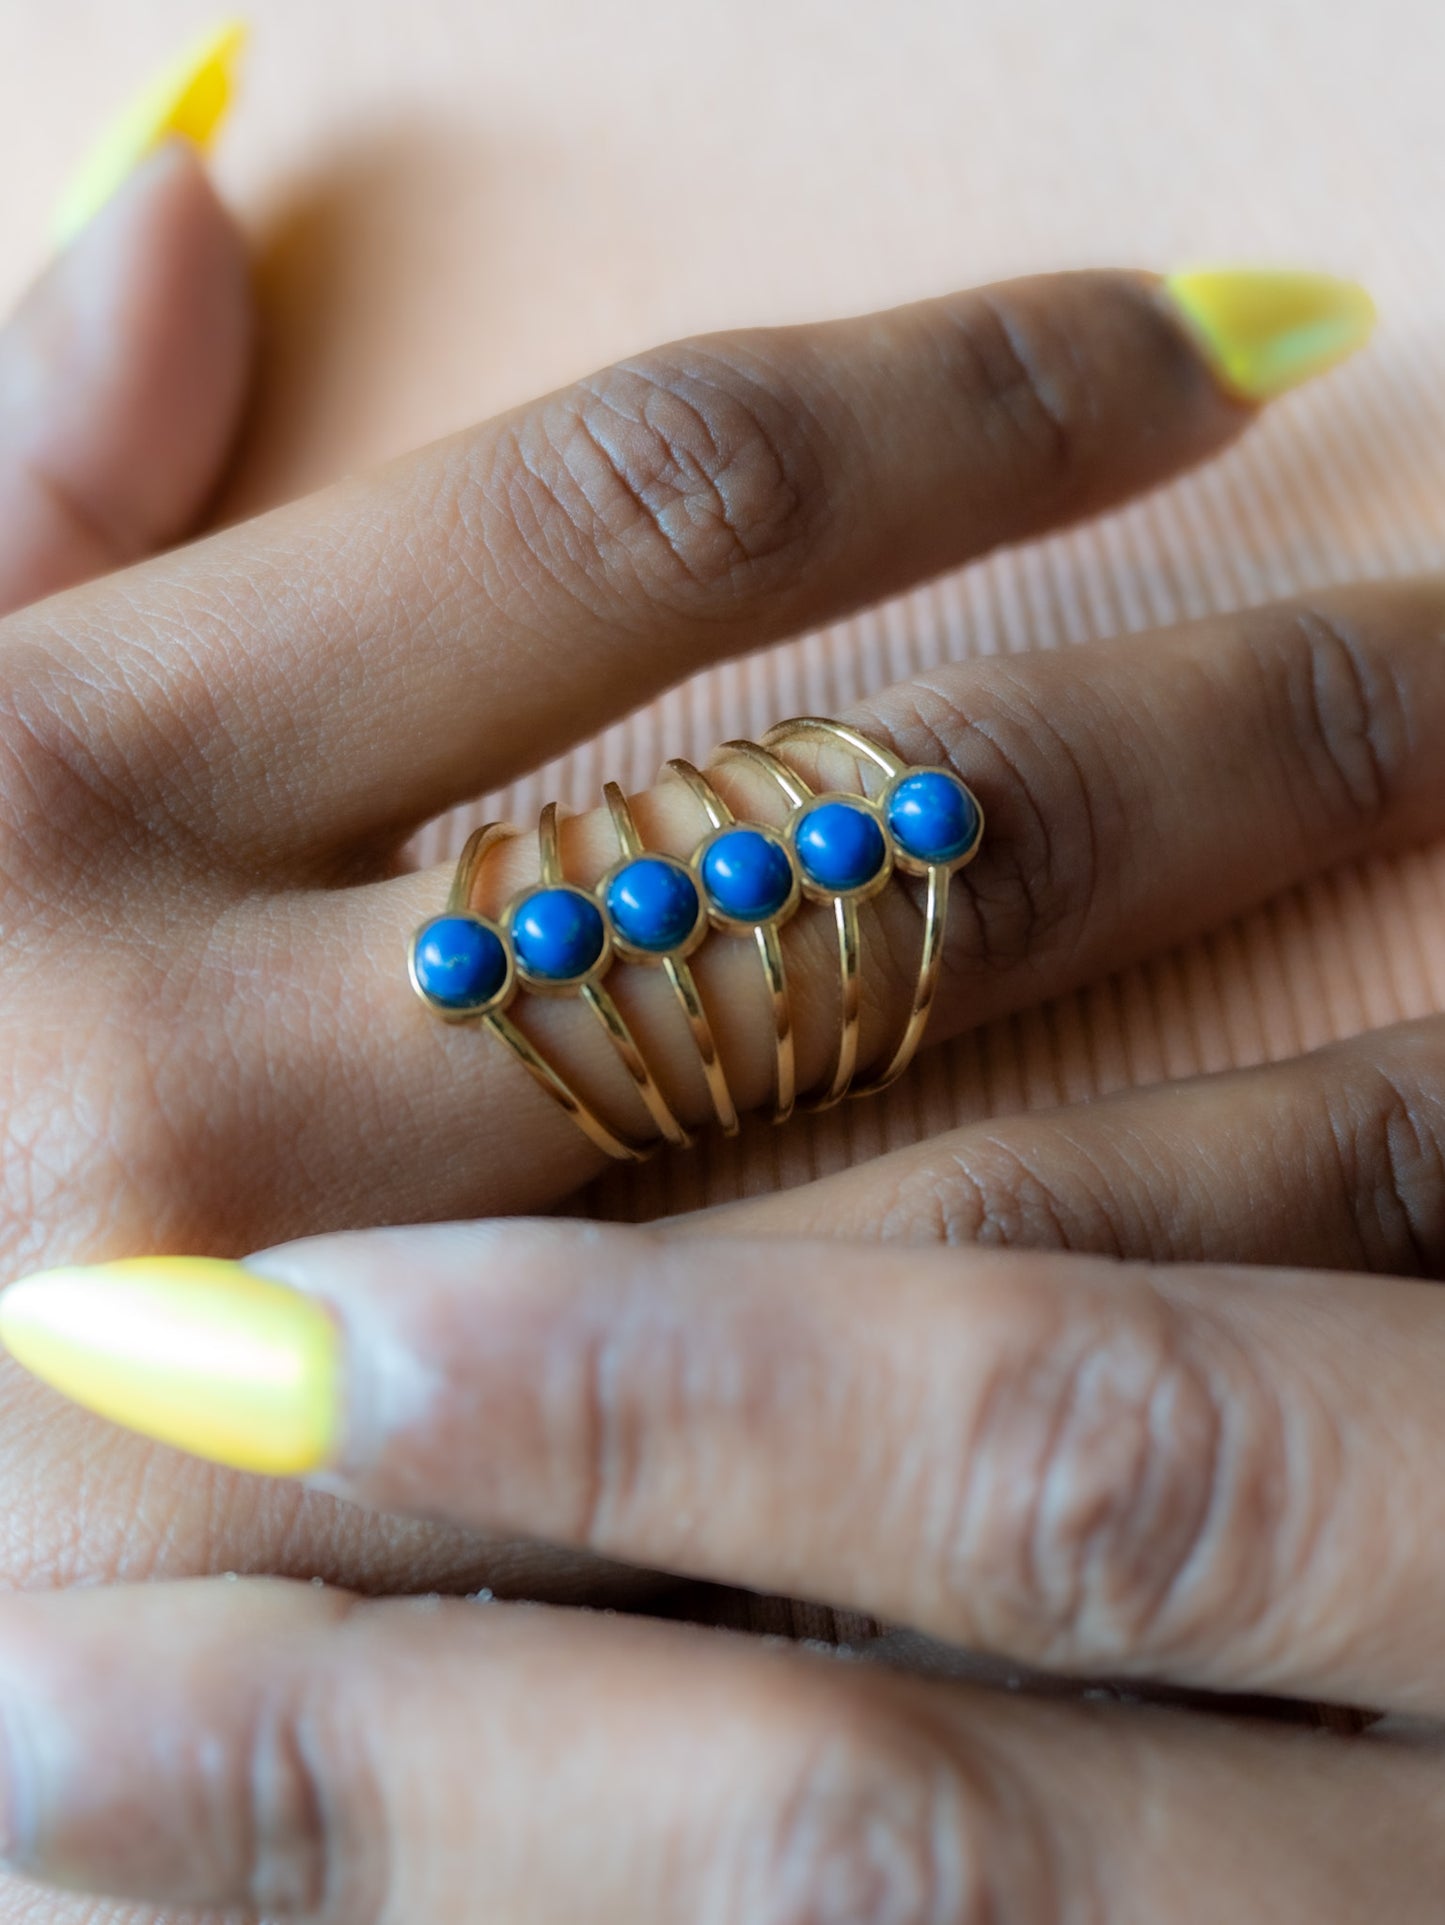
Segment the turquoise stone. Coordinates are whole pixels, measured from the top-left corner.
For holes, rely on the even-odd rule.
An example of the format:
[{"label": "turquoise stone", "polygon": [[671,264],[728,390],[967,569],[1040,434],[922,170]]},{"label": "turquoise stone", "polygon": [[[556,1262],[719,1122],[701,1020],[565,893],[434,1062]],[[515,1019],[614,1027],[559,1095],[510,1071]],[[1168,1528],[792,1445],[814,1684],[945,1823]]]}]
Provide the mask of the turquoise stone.
[{"label": "turquoise stone", "polygon": [[872,813],[842,801],[824,801],[807,810],[798,821],[795,838],[799,861],[806,877],[820,887],[842,893],[857,889],[874,880],[883,868],[888,854],[882,830]]},{"label": "turquoise stone", "polygon": [[946,864],[963,855],[976,841],[980,825],[979,807],[965,786],[953,776],[938,771],[920,770],[909,773],[893,788],[886,811],[888,827],[898,847],[915,860],[931,864]]},{"label": "turquoise stone", "polygon": [[700,911],[700,900],[694,880],[682,864],[660,856],[639,857],[618,870],[607,888],[606,907],[616,933],[633,948],[664,955],[684,944],[694,931]]},{"label": "turquoise stone", "polygon": [[416,982],[428,999],[440,1007],[459,1012],[477,1011],[488,1005],[501,993],[508,976],[508,957],[502,938],[488,923],[468,914],[446,914],[433,919],[418,932],[413,949],[413,967]]},{"label": "turquoise stone", "polygon": [[793,890],[793,872],[787,853],[778,841],[751,827],[739,826],[719,835],[709,848],[702,864],[703,880],[710,902],[725,916],[737,922],[761,924],[779,912]]},{"label": "turquoise stone", "polygon": [[511,934],[518,961],[533,978],[564,984],[582,978],[592,969],[604,951],[606,936],[601,911],[592,896],[577,888],[561,885],[538,889],[518,901],[511,918]]}]

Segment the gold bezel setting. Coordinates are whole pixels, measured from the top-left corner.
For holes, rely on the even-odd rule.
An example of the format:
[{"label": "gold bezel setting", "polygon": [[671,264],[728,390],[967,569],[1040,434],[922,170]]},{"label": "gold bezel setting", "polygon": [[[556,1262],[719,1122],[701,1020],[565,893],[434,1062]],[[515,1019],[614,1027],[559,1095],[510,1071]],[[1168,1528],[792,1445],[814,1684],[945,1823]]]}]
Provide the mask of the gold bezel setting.
[{"label": "gold bezel setting", "polygon": [[[518,980],[514,951],[508,932],[491,919],[465,909],[444,909],[428,919],[413,932],[408,944],[407,959],[408,976],[413,990],[429,1010],[441,1020],[458,1025],[477,1022],[506,1008],[517,992]],[[505,974],[500,988],[481,1003],[464,1008],[439,1000],[424,986],[417,969],[417,948],[434,926],[445,921],[471,921],[498,940],[505,958]]]},{"label": "gold bezel setting", "polygon": [[[895,856],[892,837],[880,806],[874,799],[861,794],[838,791],[823,791],[811,796],[794,808],[783,830],[803,896],[810,901],[821,903],[840,901],[860,903],[880,895],[892,878]],[[839,888],[819,882],[810,876],[798,847],[797,836],[804,820],[820,807],[834,804],[842,805],[871,817],[877,824],[882,835],[883,861],[875,875],[853,887]]]},{"label": "gold bezel setting", "polygon": [[[579,996],[587,987],[598,984],[610,968],[614,952],[612,935],[606,911],[594,892],[569,882],[542,880],[518,893],[506,906],[501,921],[512,955],[513,965],[520,983],[531,993],[547,997]],[[565,893],[580,899],[598,914],[602,928],[602,945],[597,957],[584,973],[564,978],[543,976],[531,969],[518,951],[514,931],[517,916],[537,896]]]},{"label": "gold bezel setting", "polygon": [[[912,766],[900,769],[886,784],[877,801],[886,839],[892,851],[896,868],[905,874],[916,877],[926,877],[932,869],[941,869],[954,874],[974,859],[982,842],[984,827],[983,809],[973,790],[951,771]],[[951,782],[966,795],[975,813],[977,825],[973,840],[963,852],[943,862],[912,855],[899,841],[888,820],[888,810],[897,791],[906,782],[922,774]]]},{"label": "gold bezel setting", "polygon": [[[706,939],[709,927],[706,897],[699,879],[688,860],[655,850],[641,850],[621,856],[599,879],[595,891],[616,957],[624,961],[644,966],[665,964],[669,960],[684,960],[694,954]],[[664,949],[649,948],[634,944],[622,933],[608,902],[610,890],[620,875],[640,862],[656,862],[686,876],[694,891],[697,909],[692,928],[681,942]]]},{"label": "gold bezel setting", "polygon": [[[709,924],[721,932],[738,936],[752,936],[757,930],[782,929],[797,911],[803,898],[799,870],[783,830],[749,821],[732,821],[715,826],[696,848],[687,866],[692,870]],[[777,908],[763,917],[752,919],[731,916],[714,902],[707,885],[704,868],[709,853],[721,840],[741,832],[755,834],[775,847],[782,853],[789,869],[790,883],[788,894]]]}]

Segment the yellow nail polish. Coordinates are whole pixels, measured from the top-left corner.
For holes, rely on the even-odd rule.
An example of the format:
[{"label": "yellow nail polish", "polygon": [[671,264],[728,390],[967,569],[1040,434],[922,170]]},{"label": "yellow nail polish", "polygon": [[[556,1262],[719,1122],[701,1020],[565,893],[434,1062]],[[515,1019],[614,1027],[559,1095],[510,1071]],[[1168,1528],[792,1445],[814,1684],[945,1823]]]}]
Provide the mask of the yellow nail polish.
[{"label": "yellow nail polish", "polygon": [[226,115],[233,93],[237,62],[247,31],[243,22],[231,21],[211,32],[142,91],[107,128],[73,175],[57,210],[54,233],[58,247],[67,244],[105,204],[135,168],[167,139],[181,137],[205,152]]},{"label": "yellow nail polish", "polygon": [[1373,329],[1377,311],[1367,290],[1354,282],[1312,272],[1247,268],[1201,268],[1177,272],[1164,278],[1163,289],[1205,352],[1225,386],[1245,400],[1265,401],[1327,370],[1363,346]]},{"label": "yellow nail polish", "polygon": [[212,1259],[147,1258],[41,1272],[20,1280],[0,1294],[0,1339],[22,1366],[75,1402],[144,1435],[238,1469],[277,1475],[301,1475],[329,1461],[340,1424],[340,1341],[337,1327],[321,1304],[235,1263]]}]

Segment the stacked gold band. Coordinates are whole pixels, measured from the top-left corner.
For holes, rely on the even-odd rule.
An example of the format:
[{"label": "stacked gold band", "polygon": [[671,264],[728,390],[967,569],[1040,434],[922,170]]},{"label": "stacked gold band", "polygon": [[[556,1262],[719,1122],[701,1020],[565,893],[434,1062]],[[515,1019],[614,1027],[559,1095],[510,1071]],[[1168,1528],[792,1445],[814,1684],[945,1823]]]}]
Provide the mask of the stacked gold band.
[{"label": "stacked gold band", "polygon": [[[775,1047],[774,1121],[783,1122],[791,1115],[795,1100],[795,1048],[785,969],[778,930],[795,910],[801,893],[795,884],[762,921],[752,922],[709,903],[709,916],[714,926],[728,933],[751,934],[756,942],[771,1003]],[[700,869],[713,849],[727,833],[737,826],[735,817],[710,781],[687,760],[673,759],[665,766],[685,783],[700,804],[712,830],[695,851],[694,865]]]},{"label": "stacked gold band", "polygon": [[[726,1135],[735,1135],[739,1128],[739,1119],[708,1018],[686,958],[706,938],[706,919],[699,914],[693,931],[682,943],[658,956],[613,935],[619,953],[632,962],[662,966],[669,980],[697,1050],[717,1123]],[[604,784],[604,796],[622,852],[622,859],[599,883],[599,892],[605,901],[611,883],[645,851],[626,797],[615,781]]]},{"label": "stacked gold band", "polygon": [[[982,812],[972,792],[953,774],[910,767],[846,724],[808,716],[777,725],[760,743],[729,741],[721,752],[756,767],[779,789],[791,812],[783,829],[738,821],[707,775],[680,758],[666,765],[697,800],[708,828],[688,860],[646,851],[625,796],[614,782],[603,790],[619,844],[620,858],[591,890],[565,880],[555,804],[546,805],[538,822],[541,879],[516,895],[494,921],[475,904],[488,852],[520,832],[494,823],[473,834],[460,857],[446,909],[415,932],[408,957],[412,985],[426,1006],[446,1021],[480,1021],[498,1037],[598,1148],[618,1159],[639,1160],[662,1142],[683,1146],[691,1142],[602,980],[615,961],[662,969],[671,986],[696,1050],[715,1119],[731,1135],[739,1118],[709,1017],[688,960],[712,930],[755,941],[771,1005],[774,1049],[774,1118],[785,1121],[797,1103],[794,1030],[779,930],[805,899],[830,906],[836,933],[841,1000],[839,1036],[827,1082],[803,1106],[815,1109],[885,1088],[903,1073],[920,1044],[938,981],[951,876],[975,856],[984,830]],[[859,904],[886,889],[894,870],[927,878],[922,951],[910,1011],[895,1049],[881,1070],[862,1084],[856,1080],[861,1004]],[[657,1137],[642,1142],[611,1128],[552,1066],[506,1012],[520,992],[578,998],[592,1011],[656,1129]],[[840,747],[885,778],[880,795],[815,790],[776,751],[807,741]]]}]

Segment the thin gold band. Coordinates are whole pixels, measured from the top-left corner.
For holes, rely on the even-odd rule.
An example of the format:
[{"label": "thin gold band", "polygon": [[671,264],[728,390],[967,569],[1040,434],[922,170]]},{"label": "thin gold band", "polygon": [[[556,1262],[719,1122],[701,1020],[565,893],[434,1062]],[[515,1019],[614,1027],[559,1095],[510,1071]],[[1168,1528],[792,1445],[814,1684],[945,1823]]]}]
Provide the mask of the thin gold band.
[{"label": "thin gold band", "polygon": [[[774,1121],[782,1123],[793,1113],[796,1093],[795,1049],[792,1019],[783,957],[777,929],[771,924],[760,925],[752,932],[762,964],[772,1008],[775,1060]],[[674,757],[665,767],[685,783],[703,810],[711,827],[717,830],[732,825],[736,818],[708,779],[689,761]]]},{"label": "thin gold band", "polygon": [[[876,1094],[888,1088],[905,1073],[920,1046],[929,1018],[941,968],[951,877],[956,864],[933,863],[926,866],[927,886],[920,961],[907,1022],[892,1055],[883,1068],[866,1081],[853,1084],[850,1094],[861,1097]],[[770,728],[763,739],[765,746],[781,745],[796,740],[819,740],[844,746],[880,770],[890,782],[906,774],[907,764],[850,726],[824,718],[798,716]],[[982,834],[982,812],[974,848]],[[972,849],[963,860],[971,859]]]},{"label": "thin gold band", "polygon": [[[622,1014],[598,981],[584,981],[578,993],[597,1021],[628,1074],[640,1098],[664,1140],[678,1147],[691,1147],[693,1136],[678,1120],[657,1083]],[[538,834],[542,888],[564,885],[565,881],[560,851],[557,802],[548,802],[539,814]]]},{"label": "thin gold band", "polygon": [[[699,1059],[716,1119],[724,1134],[732,1136],[739,1132],[739,1117],[693,972],[683,955],[664,955],[662,965],[684,1016]],[[623,857],[636,858],[647,853],[625,794],[617,782],[607,781],[602,789]]]},{"label": "thin gold band", "polygon": [[[641,1162],[652,1152],[653,1144],[637,1142],[613,1131],[566,1081],[504,1011],[496,1010],[485,1013],[480,1020],[512,1053],[531,1077],[566,1113],[596,1147],[615,1160]],[[469,837],[460,856],[449,893],[447,908],[454,913],[471,910],[476,884],[488,852],[500,842],[514,839],[523,832],[508,824],[494,823],[483,825]]]},{"label": "thin gold band", "polygon": [[[849,1093],[856,1066],[859,1039],[861,1002],[859,925],[856,902],[850,897],[834,896],[831,903],[839,961],[841,1006],[840,1032],[832,1070],[823,1092],[798,1101],[798,1107],[805,1111],[821,1111],[833,1107]],[[815,798],[813,788],[766,747],[741,738],[723,743],[721,750],[764,770],[775,782],[794,809]]]}]

